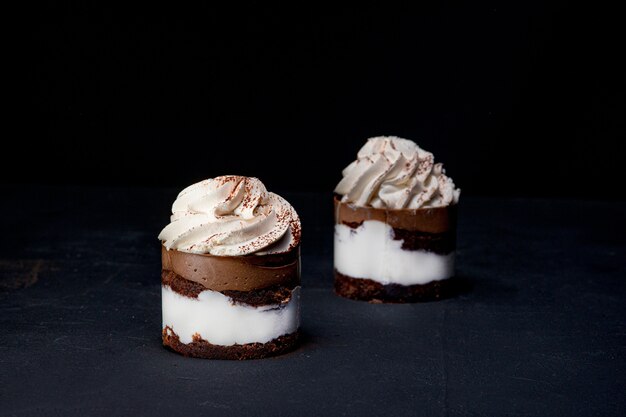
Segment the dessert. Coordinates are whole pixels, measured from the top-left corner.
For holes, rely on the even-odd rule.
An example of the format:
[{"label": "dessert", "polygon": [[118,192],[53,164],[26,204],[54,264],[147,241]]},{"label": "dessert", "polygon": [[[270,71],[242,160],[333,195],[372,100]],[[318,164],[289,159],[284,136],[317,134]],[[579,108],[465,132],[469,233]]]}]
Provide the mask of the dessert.
[{"label": "dessert", "polygon": [[368,140],[358,153],[356,160],[343,170],[343,178],[335,188],[335,232],[334,243],[335,293],[345,297],[373,302],[409,302],[436,299],[447,296],[452,288],[456,239],[456,209],[460,193],[450,178],[446,176],[442,164],[434,162],[433,154],[422,149],[412,141],[395,137],[376,137]]},{"label": "dessert", "polygon": [[186,356],[216,359],[254,359],[280,354],[294,348],[297,343],[300,318],[300,241],[301,227],[299,217],[291,205],[279,195],[268,192],[259,179],[240,176],[224,176],[195,183],[181,191],[172,207],[171,222],[161,231],[159,238],[162,243],[162,283],[163,345]]}]

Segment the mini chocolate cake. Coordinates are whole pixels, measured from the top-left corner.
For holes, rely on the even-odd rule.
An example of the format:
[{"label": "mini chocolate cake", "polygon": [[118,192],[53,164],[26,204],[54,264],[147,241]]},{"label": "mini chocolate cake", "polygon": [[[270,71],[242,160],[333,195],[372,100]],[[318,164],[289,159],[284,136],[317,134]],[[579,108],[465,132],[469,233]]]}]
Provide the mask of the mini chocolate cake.
[{"label": "mini chocolate cake", "polygon": [[392,137],[371,138],[358,154],[358,159],[344,170],[344,177],[335,190],[335,241],[334,246],[335,292],[343,297],[374,302],[410,302],[440,299],[451,295],[456,241],[456,214],[459,191],[445,174],[440,164],[434,164],[434,157],[409,140]]},{"label": "mini chocolate cake", "polygon": [[159,234],[162,244],[162,272],[161,276],[163,317],[162,337],[164,346],[186,356],[216,359],[255,359],[284,353],[294,348],[298,343],[300,313],[300,221],[294,209],[282,198],[272,193],[267,193],[262,183],[254,178],[230,176],[203,181],[182,191],[173,206],[172,222]]},{"label": "mini chocolate cake", "polygon": [[[378,302],[405,302],[424,301],[443,298],[451,294],[451,284],[450,280],[454,273],[454,254],[456,243],[456,206],[418,209],[406,209],[394,210],[360,207],[347,203],[343,203],[335,195],[335,292],[348,298]],[[380,277],[387,277],[388,282],[360,277],[369,275]],[[404,285],[393,281],[406,281],[407,278],[421,283]],[[355,245],[359,247],[361,256],[357,258],[352,249]],[[339,272],[339,270],[350,271],[355,277]]]}]

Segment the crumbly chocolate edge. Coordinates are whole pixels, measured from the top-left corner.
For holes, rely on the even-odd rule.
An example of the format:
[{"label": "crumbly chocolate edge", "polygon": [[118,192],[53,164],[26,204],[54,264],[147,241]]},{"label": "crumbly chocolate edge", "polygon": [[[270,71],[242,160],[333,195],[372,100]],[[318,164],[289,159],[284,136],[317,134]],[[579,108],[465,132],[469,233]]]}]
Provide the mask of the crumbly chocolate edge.
[{"label": "crumbly chocolate edge", "polygon": [[393,228],[393,240],[402,240],[402,249],[412,251],[420,250],[435,253],[441,255],[446,255],[454,251],[456,247],[456,233],[451,231],[442,233],[434,233],[411,231],[397,228]]},{"label": "crumbly chocolate edge", "polygon": [[[234,304],[242,304],[256,307],[264,305],[286,305],[291,299],[292,292],[295,287],[299,285],[299,280],[294,279],[286,285],[276,285],[261,289],[249,291],[239,291],[233,290],[217,291],[231,299]],[[162,270],[161,281],[162,285],[168,286],[175,292],[186,297],[193,298],[197,298],[201,292],[208,289],[197,282],[188,280],[172,271],[166,270]]]},{"label": "crumbly chocolate edge", "polygon": [[300,331],[296,330],[295,332],[281,336],[265,343],[261,343],[237,344],[229,346],[215,345],[203,339],[198,334],[194,334],[192,342],[185,344],[181,342],[178,335],[167,325],[162,332],[163,345],[167,348],[186,357],[192,357],[209,359],[230,360],[241,360],[260,359],[280,355],[293,350],[298,346],[300,338]]},{"label": "crumbly chocolate edge", "polygon": [[355,278],[342,274],[335,270],[334,289],[336,294],[346,298],[374,303],[404,303],[432,301],[448,298],[454,296],[457,292],[457,281],[453,278],[448,278],[443,280],[433,281],[426,284],[419,284],[406,286],[399,284],[382,284],[371,279]]},{"label": "crumbly chocolate edge", "polygon": [[[451,231],[440,233],[434,233],[415,231],[396,228],[392,228],[393,232],[392,239],[402,241],[402,249],[412,251],[420,250],[435,253],[441,255],[447,255],[454,251],[456,247],[456,233]],[[363,223],[363,221],[359,222],[342,222],[340,223],[356,231]]]}]

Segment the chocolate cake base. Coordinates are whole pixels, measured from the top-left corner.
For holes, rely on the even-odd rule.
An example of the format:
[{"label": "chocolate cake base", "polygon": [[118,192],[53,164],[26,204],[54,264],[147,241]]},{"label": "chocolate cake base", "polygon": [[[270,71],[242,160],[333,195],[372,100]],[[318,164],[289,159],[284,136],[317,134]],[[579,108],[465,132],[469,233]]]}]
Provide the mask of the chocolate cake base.
[{"label": "chocolate cake base", "polygon": [[437,300],[450,297],[454,295],[455,291],[454,279],[452,278],[436,281],[421,285],[412,285],[408,286],[397,284],[383,284],[369,279],[353,278],[342,274],[335,270],[334,288],[337,295],[352,299],[366,301],[373,303],[404,303],[430,301]]},{"label": "chocolate cake base", "polygon": [[162,330],[163,345],[168,348],[184,356],[209,359],[232,360],[240,360],[259,359],[278,355],[286,353],[296,348],[298,344],[299,336],[299,331],[286,335],[281,336],[266,343],[252,343],[240,345],[224,346],[212,344],[195,334],[192,342],[188,344],[181,343],[178,336],[168,325]]}]

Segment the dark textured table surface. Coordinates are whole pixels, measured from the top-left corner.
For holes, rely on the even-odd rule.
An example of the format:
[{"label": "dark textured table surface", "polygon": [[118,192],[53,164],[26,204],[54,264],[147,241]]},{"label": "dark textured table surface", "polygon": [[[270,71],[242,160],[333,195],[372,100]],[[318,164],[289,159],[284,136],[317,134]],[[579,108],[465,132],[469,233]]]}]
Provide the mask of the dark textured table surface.
[{"label": "dark textured table surface", "polygon": [[137,189],[33,188],[2,187],[0,227],[0,416],[218,415],[330,415],[461,416],[465,415],[610,416],[626,415],[626,226],[626,204],[572,201],[475,199],[461,198],[457,273],[469,287],[461,296],[443,301],[410,305],[374,305],[342,299],[332,293],[332,217],[330,194],[287,194],[303,219],[303,343],[298,350],[278,358],[243,362],[213,361],[184,358],[162,348],[160,340],[160,260],[157,233],[166,222],[176,190]]}]

